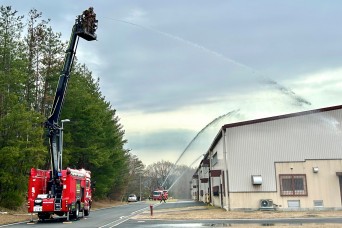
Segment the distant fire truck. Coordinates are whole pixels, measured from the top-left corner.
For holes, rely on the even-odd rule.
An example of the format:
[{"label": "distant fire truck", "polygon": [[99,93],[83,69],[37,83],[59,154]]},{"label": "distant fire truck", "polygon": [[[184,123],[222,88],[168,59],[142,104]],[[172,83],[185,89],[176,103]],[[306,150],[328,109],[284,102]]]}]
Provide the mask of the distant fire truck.
[{"label": "distant fire truck", "polygon": [[167,200],[168,198],[168,190],[156,190],[153,192],[152,199],[155,200],[162,200],[162,195],[164,195],[164,199]]},{"label": "distant fire truck", "polygon": [[68,220],[71,218],[78,219],[80,211],[85,216],[89,215],[91,207],[92,199],[91,172],[83,169],[62,169],[62,154],[63,144],[62,133],[63,129],[59,127],[60,115],[62,108],[69,78],[75,55],[79,36],[88,41],[96,40],[96,36],[95,32],[97,28],[96,14],[94,12],[92,6],[77,17],[74,24],[65,57],[63,69],[60,76],[56,91],[51,113],[44,126],[48,129],[48,135],[50,144],[51,170],[43,170],[32,168],[30,172],[28,188],[28,213],[37,213],[40,220],[50,219],[54,213],[60,216],[67,215]]}]

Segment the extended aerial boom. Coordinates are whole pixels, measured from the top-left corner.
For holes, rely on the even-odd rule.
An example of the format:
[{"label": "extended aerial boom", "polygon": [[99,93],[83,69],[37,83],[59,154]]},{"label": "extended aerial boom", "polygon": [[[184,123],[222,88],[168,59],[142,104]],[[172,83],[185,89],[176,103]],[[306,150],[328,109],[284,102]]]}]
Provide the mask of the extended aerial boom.
[{"label": "extended aerial boom", "polygon": [[65,57],[63,68],[60,75],[50,115],[44,125],[48,130],[48,134],[50,146],[51,166],[51,170],[42,170],[31,168],[28,190],[28,212],[38,212],[38,217],[43,220],[51,217],[52,214],[62,215],[67,214],[69,219],[69,213],[77,219],[79,211],[83,211],[83,215],[88,215],[90,211],[92,194],[91,185],[91,172],[83,169],[78,170],[69,168],[62,170],[62,149],[63,145],[62,138],[62,130],[59,125],[61,113],[73,63],[76,52],[79,36],[88,41],[96,40],[96,36],[95,32],[97,28],[97,22],[92,6],[77,17],[73,26]]},{"label": "extended aerial boom", "polygon": [[79,36],[89,41],[96,40],[96,36],[95,32],[97,28],[97,23],[96,16],[91,6],[88,10],[84,11],[82,15],[78,16],[73,27],[65,57],[63,68],[61,73],[56,91],[54,100],[50,116],[47,121],[45,125],[48,129],[49,132],[48,135],[50,142],[50,149],[52,168],[53,173],[52,174],[53,178],[58,177],[58,172],[63,168],[59,166],[61,157],[59,153],[61,150],[62,145],[58,145],[60,134],[60,128],[58,124],[59,123],[60,115],[64,101],[64,98],[68,83],[77,47]]}]

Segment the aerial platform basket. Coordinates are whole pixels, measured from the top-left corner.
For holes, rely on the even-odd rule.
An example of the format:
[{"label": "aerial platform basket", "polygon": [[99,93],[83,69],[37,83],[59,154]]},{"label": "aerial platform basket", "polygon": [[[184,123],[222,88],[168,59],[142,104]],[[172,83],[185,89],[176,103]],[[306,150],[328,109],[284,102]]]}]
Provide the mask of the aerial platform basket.
[{"label": "aerial platform basket", "polygon": [[89,10],[84,11],[83,14],[78,16],[75,21],[75,29],[76,29],[75,33],[79,36],[83,38],[88,41],[96,40],[97,37],[95,33],[98,24],[98,20],[96,20],[96,15],[93,11],[92,8],[89,8]]},{"label": "aerial platform basket", "polygon": [[92,34],[92,33],[86,31],[86,29],[81,29],[77,31],[76,30],[76,34],[84,39],[88,41],[96,40],[97,38],[96,34]]}]

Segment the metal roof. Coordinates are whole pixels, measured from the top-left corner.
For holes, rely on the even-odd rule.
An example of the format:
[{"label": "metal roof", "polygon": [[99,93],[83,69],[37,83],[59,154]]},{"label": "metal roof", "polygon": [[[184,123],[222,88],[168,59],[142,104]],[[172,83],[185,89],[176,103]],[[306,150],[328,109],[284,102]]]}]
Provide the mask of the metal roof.
[{"label": "metal roof", "polygon": [[230,128],[237,127],[247,125],[259,123],[283,119],[295,117],[307,115],[323,112],[335,110],[342,109],[342,105],[337,105],[339,106],[334,106],[323,108],[305,111],[287,114],[269,117],[252,120],[245,121],[227,124],[222,126],[220,130],[217,134],[213,142],[209,148],[209,151],[213,149],[221,138],[222,138],[222,130],[227,130],[225,129]]}]

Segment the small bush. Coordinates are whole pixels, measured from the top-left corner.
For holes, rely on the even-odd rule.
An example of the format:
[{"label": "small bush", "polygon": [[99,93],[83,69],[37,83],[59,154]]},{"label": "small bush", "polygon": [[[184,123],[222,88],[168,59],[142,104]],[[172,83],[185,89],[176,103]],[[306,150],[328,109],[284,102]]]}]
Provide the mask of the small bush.
[{"label": "small bush", "polygon": [[11,210],[16,210],[20,207],[21,207],[24,202],[24,197],[18,192],[7,192],[2,194],[1,193],[0,200],[0,206]]}]

